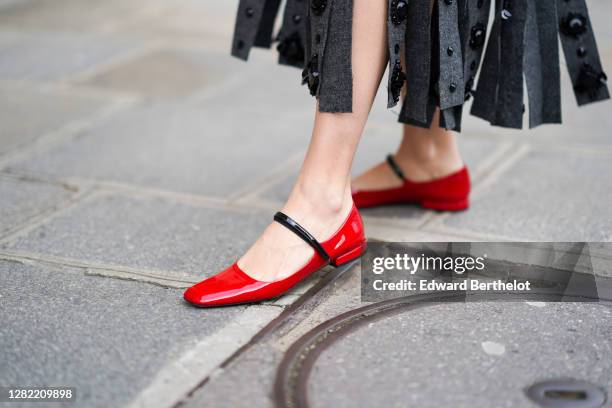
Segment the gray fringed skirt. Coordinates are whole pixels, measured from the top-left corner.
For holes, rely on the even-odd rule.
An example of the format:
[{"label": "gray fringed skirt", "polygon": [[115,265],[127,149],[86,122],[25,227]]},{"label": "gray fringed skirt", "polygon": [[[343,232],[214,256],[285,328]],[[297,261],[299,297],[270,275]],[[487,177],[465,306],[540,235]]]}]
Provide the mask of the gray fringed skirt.
[{"label": "gray fringed skirt", "polygon": [[[388,108],[399,103],[402,86],[407,85],[398,121],[428,128],[437,107],[441,109],[440,126],[459,131],[464,102],[472,98],[471,113],[497,126],[521,129],[525,110],[523,91],[526,87],[530,127],[561,122],[560,75],[558,42],[560,38],[577,102],[581,105],[609,98],[608,91],[586,5],[584,0],[494,0],[453,0],[440,0],[435,2],[432,13],[430,0],[389,0],[387,26],[389,53]],[[351,68],[352,0],[286,0],[281,27],[278,33],[273,32],[281,0],[240,0],[231,54],[246,61],[251,47],[269,47],[276,41],[280,63],[302,68],[302,81],[318,99],[320,112],[352,112],[352,73]]]}]

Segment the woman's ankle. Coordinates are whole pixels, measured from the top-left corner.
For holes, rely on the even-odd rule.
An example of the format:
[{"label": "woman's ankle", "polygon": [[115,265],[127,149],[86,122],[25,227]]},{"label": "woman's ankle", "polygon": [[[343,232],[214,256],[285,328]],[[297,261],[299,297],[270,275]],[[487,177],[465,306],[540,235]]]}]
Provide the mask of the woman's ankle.
[{"label": "woman's ankle", "polygon": [[287,202],[283,208],[284,213],[285,212],[310,231],[316,237],[322,239],[333,233],[349,213],[353,205],[352,196],[350,187],[333,189],[328,186],[306,185],[298,182],[294,187]]},{"label": "woman's ankle", "polygon": [[287,205],[294,206],[298,206],[311,213],[319,213],[323,216],[335,216],[346,211],[346,209],[352,207],[352,198],[350,186],[327,186],[329,185],[303,183],[298,181],[294,187],[288,200]]},{"label": "woman's ankle", "polygon": [[427,181],[443,177],[458,171],[465,165],[458,150],[448,149],[433,149],[429,154],[422,154],[418,155],[406,153],[400,151],[394,156],[395,160],[405,173],[407,178],[413,181]]}]

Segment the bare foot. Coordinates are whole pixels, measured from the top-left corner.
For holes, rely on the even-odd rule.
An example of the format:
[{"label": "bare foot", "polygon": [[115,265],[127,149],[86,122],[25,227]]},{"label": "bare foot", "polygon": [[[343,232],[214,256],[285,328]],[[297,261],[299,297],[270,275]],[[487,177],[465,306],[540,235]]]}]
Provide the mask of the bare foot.
[{"label": "bare foot", "polygon": [[[291,275],[306,264],[314,254],[314,250],[295,234],[277,222],[272,222],[263,233],[238,262],[239,267],[251,277],[257,280],[270,282],[283,279]],[[330,200],[318,199],[306,197],[296,188],[281,211],[295,220],[314,236],[320,243],[328,239],[342,226],[352,207],[352,200],[350,191],[346,191],[343,198],[334,205],[329,204]]]}]

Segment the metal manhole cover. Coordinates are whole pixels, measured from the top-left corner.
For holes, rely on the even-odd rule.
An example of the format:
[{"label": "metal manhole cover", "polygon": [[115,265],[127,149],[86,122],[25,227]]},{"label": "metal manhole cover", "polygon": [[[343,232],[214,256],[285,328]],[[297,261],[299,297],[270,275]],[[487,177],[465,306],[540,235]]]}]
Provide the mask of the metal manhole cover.
[{"label": "metal manhole cover", "polygon": [[588,382],[569,379],[561,379],[541,382],[533,385],[526,390],[526,395],[532,400],[543,407],[562,408],[595,408],[600,407],[605,403],[606,397],[603,391],[598,387]]},{"label": "metal manhole cover", "polygon": [[[332,393],[329,389],[317,388],[317,384],[330,384],[329,378],[316,382],[319,377],[326,374],[338,375],[334,370],[338,367],[337,361],[329,358],[319,358],[332,350],[336,352],[344,340],[351,338],[355,341],[363,341],[358,335],[364,333],[371,335],[370,323],[383,324],[387,322],[392,326],[395,318],[406,313],[418,313],[430,307],[439,307],[449,304],[443,302],[463,296],[450,293],[431,293],[426,295],[410,296],[371,304],[344,313],[321,324],[302,336],[287,351],[278,369],[275,384],[275,401],[278,407],[297,408],[308,408],[313,398],[314,405],[321,405],[322,397],[326,397],[324,406],[331,405],[330,400],[338,404],[346,394],[356,398],[358,390],[365,389],[356,375],[349,375],[353,383],[344,383],[345,390],[340,394],[337,386]],[[541,389],[542,398],[538,402],[539,406],[568,408],[599,407],[605,403],[606,397],[602,390],[589,384],[566,378],[562,379],[575,388],[563,386],[545,387]],[[510,314],[523,322],[530,322],[529,328],[518,332],[507,331],[513,336],[513,346],[506,354],[507,361],[521,361],[519,367],[525,367],[525,361],[532,362],[532,358],[529,353],[516,353],[514,350],[527,341],[519,334],[532,332],[535,327],[540,327],[542,319],[555,317],[561,321],[570,308],[572,317],[576,312],[575,305],[552,302],[550,308],[543,311],[538,310],[539,319],[524,319],[522,313],[534,313],[531,305],[521,304],[520,309],[521,313]],[[459,404],[444,404],[446,396],[440,392],[440,388],[448,390],[448,385],[437,381],[427,389],[433,393],[407,393],[395,397],[406,400],[407,394],[412,399],[408,406],[475,406],[466,400]],[[505,387],[505,397],[514,398],[512,406],[520,406],[519,401],[525,404],[525,400],[537,394],[539,388],[516,392],[526,386],[520,379],[515,379],[510,392],[507,383]],[[438,370],[435,365],[428,364],[426,359],[419,363],[418,359],[410,358],[412,368],[421,373],[429,366],[432,377]],[[460,310],[470,316],[478,316],[477,312],[482,302],[469,302]],[[442,336],[433,334],[447,345],[450,339],[460,339],[465,342],[466,336]],[[492,296],[498,300],[512,300],[516,295],[505,293]],[[368,353],[359,357],[359,363],[353,367],[364,373],[368,371],[358,365],[368,358]],[[442,327],[442,322],[429,316],[427,321],[433,326]],[[568,330],[568,334],[564,332],[555,334],[564,334],[573,340],[568,345],[575,345],[575,333]],[[539,379],[547,373],[537,371],[525,373]],[[355,348],[347,347],[344,354],[340,355],[343,359],[354,352]],[[561,350],[550,350],[543,354],[549,357],[558,355]],[[453,381],[451,385],[458,385],[459,389],[465,390],[465,382]],[[358,398],[370,398],[377,394],[367,391]],[[400,378],[402,371],[395,369],[404,365],[397,364],[392,373]],[[584,306],[581,312],[591,317],[590,306]],[[561,358],[556,369],[563,370],[565,358]],[[559,336],[553,336],[552,331],[549,340],[558,342]],[[582,373],[588,373],[589,369],[585,367],[584,371],[575,373],[579,379]],[[542,299],[543,294],[532,294],[533,299]],[[405,347],[405,340],[402,345],[405,349],[414,351],[415,347]],[[476,376],[470,375],[470,381],[479,381]],[[349,376],[339,376],[340,381],[345,381]],[[511,324],[511,320],[503,318],[504,324]],[[482,296],[482,300],[490,300],[490,295]],[[555,327],[566,327],[558,322]],[[558,310],[565,310],[564,314],[559,315]],[[585,318],[579,321],[593,323]],[[478,337],[483,333],[475,332],[474,336]],[[393,401],[388,392],[385,397]],[[491,375],[485,369],[483,375]],[[382,376],[376,374],[376,379],[380,380]],[[573,303],[579,299],[571,297]],[[475,348],[474,353],[479,352],[480,348]],[[333,371],[325,371],[326,366]],[[424,381],[426,387],[431,382]],[[459,331],[463,325],[457,325]],[[575,353],[572,348],[568,353]],[[311,379],[311,372],[316,374]],[[597,303],[598,309],[602,305]],[[526,395],[528,391],[533,395]],[[495,358],[504,358],[502,355]],[[439,318],[445,319],[446,315]],[[606,335],[602,330],[601,335]],[[409,331],[410,325],[406,325]],[[472,390],[476,386],[472,384]],[[368,381],[372,383],[371,377]]]}]

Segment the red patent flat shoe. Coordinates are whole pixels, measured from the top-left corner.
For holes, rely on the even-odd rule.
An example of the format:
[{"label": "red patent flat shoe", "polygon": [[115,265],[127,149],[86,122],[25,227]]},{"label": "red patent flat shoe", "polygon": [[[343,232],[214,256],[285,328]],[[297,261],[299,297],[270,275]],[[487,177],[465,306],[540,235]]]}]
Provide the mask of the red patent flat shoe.
[{"label": "red patent flat shoe", "polygon": [[323,242],[318,242],[309,232],[288,216],[278,211],[274,217],[275,221],[286,227],[310,245],[314,250],[314,254],[304,266],[287,278],[278,281],[270,282],[259,281],[252,278],[239,268],[237,262],[223,271],[187,289],[184,294],[184,299],[193,305],[204,307],[221,306],[257,302],[278,297],[307,277],[327,265],[331,265],[336,267],[358,258],[364,253],[366,246],[363,224],[357,209],[354,204],[348,216],[343,224],[332,237]]},{"label": "red patent flat shoe", "polygon": [[396,175],[403,180],[403,186],[383,190],[353,191],[352,197],[357,208],[365,208],[393,204],[417,204],[424,208],[442,211],[458,211],[467,209],[469,204],[470,180],[468,170],[465,166],[458,171],[442,178],[426,182],[413,182],[407,179],[400,168],[391,155],[387,155],[387,162]]}]

